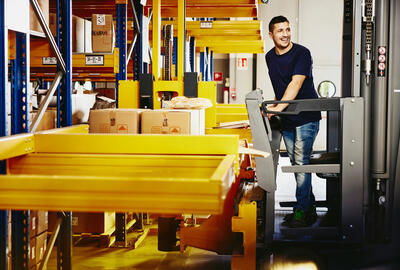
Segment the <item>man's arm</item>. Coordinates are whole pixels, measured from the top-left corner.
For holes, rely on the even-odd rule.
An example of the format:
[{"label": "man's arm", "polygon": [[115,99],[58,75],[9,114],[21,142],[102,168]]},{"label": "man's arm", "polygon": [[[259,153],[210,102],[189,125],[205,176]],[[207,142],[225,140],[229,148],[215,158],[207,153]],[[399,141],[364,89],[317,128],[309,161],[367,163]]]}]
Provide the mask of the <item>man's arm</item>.
[{"label": "man's arm", "polygon": [[[291,81],[288,85],[282,98],[281,101],[290,100],[294,100],[302,86],[303,83],[306,78],[306,76],[302,75],[293,75]],[[271,111],[282,111],[290,104],[286,103],[278,103],[280,104],[276,104],[270,105],[266,108]]]}]

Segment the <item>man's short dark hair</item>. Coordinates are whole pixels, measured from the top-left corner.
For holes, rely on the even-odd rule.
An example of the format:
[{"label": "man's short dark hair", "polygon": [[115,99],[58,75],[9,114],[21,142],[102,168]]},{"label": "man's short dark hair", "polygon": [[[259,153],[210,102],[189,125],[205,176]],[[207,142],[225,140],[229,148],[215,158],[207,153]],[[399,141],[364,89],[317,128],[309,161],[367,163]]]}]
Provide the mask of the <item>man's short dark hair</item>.
[{"label": "man's short dark hair", "polygon": [[288,19],[285,17],[280,15],[280,16],[273,17],[269,23],[269,32],[273,32],[274,25],[278,23],[287,22],[289,23]]}]

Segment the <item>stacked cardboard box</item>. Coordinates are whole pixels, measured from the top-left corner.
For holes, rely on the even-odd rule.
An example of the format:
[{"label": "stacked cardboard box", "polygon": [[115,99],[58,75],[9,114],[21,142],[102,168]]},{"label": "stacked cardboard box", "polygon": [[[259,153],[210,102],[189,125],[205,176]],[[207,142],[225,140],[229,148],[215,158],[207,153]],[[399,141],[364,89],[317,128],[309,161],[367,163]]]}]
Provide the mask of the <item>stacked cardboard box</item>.
[{"label": "stacked cardboard box", "polygon": [[204,110],[179,110],[175,109],[171,110],[161,109],[160,110],[146,111],[142,113],[142,134],[180,134],[201,135],[205,135],[205,121]]},{"label": "stacked cardboard box", "polygon": [[[79,53],[92,53],[92,36],[91,38],[92,26],[91,21],[81,18],[77,16],[73,15],[72,18],[72,52]],[[49,13],[49,27],[54,37],[57,33],[57,28],[56,15],[55,13]]]},{"label": "stacked cardboard box", "polygon": [[29,261],[30,269],[37,269],[43,258],[46,250],[47,244],[48,217],[48,211],[36,211],[32,210],[30,213],[30,240]]},{"label": "stacked cardboard box", "polygon": [[89,133],[106,133],[129,134],[135,134],[139,133],[140,122],[140,118],[141,114],[146,110],[143,109],[103,109],[99,110],[91,110],[89,120]]},{"label": "stacked cardboard box", "polygon": [[[56,111],[52,110],[47,110],[44,114],[36,130],[36,132],[41,131],[52,129],[54,129],[56,125]],[[37,112],[33,112],[31,116],[31,120],[33,120]]]},{"label": "stacked cardboard box", "polygon": [[115,42],[114,27],[112,15],[106,14],[92,14],[92,48],[94,53],[100,52],[111,53],[113,52],[114,44]]}]

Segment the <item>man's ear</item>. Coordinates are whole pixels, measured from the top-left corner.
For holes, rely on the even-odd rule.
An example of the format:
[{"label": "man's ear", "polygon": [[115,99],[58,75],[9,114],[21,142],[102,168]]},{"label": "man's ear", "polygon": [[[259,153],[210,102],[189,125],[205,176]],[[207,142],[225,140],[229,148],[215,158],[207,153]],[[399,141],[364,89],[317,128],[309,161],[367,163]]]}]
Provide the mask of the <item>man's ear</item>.
[{"label": "man's ear", "polygon": [[268,32],[269,37],[272,39],[273,39],[273,35],[272,32]]}]

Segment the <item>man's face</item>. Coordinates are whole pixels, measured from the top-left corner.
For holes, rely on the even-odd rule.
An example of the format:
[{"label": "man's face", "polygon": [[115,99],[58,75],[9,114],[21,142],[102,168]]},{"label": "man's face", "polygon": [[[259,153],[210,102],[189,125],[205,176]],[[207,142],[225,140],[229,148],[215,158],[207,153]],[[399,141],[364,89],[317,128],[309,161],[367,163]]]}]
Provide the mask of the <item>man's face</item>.
[{"label": "man's face", "polygon": [[270,34],[269,35],[273,41],[276,47],[280,49],[284,49],[288,47],[290,45],[291,37],[291,33],[290,26],[288,22],[284,22],[280,23],[274,24],[273,31],[268,33]]}]

